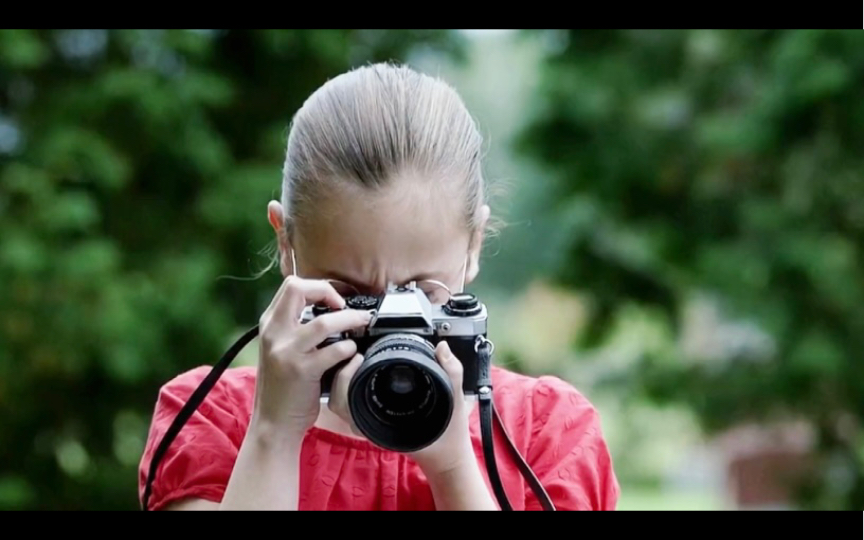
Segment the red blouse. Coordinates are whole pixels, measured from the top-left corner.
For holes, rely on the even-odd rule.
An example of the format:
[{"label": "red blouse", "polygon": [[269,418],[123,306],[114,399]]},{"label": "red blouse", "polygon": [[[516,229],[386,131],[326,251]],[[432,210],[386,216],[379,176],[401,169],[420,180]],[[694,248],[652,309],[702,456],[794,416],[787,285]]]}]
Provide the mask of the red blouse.
[{"label": "red blouse", "polygon": [[[620,491],[597,411],[586,398],[566,382],[551,376],[533,378],[495,367],[492,372],[496,407],[509,435],[559,510],[614,510]],[[299,510],[435,510],[432,493],[420,468],[407,456],[381,449],[367,441],[311,427],[302,444],[299,501]],[[191,497],[221,502],[251,416],[256,379],[256,368],[242,367],[228,369],[176,438],[160,464],[149,501],[150,510],[160,509],[172,502]],[[211,368],[206,366],[183,373],[163,386],[158,397],[146,445],[139,467],[139,494],[142,498],[151,456],[177,413]],[[513,509],[541,510],[539,503],[512,460],[496,429],[495,442],[499,473]],[[477,459],[483,462],[477,407],[472,411],[471,434]]]}]

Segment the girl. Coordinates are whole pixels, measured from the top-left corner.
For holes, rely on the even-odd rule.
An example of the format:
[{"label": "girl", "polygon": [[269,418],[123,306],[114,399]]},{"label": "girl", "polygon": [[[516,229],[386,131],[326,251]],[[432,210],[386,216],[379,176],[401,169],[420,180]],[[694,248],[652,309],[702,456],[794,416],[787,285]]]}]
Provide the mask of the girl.
[{"label": "girl", "polygon": [[[325,337],[367,324],[370,314],[346,308],[322,315],[312,324],[299,324],[302,308],[316,302],[344,308],[343,287],[375,294],[391,283],[420,282],[435,300],[435,280],[456,293],[478,276],[480,251],[490,216],[481,169],[482,137],[457,93],[445,83],[403,67],[381,64],[355,70],[331,80],[312,95],[294,117],[287,145],[281,202],[270,202],[266,213],[278,239],[280,268],[285,279],[261,319],[258,369],[242,367],[227,370],[183,428],[158,466],[147,509],[498,510],[482,460],[477,407],[462,398],[462,364],[442,341],[435,353],[458,395],[450,426],[434,444],[414,453],[385,451],[356,433],[345,402],[347,384],[363,360],[350,339],[318,349]],[[494,401],[502,423],[558,510],[614,510],[620,491],[595,408],[576,390],[556,377],[531,378],[493,366]],[[152,454],[177,413],[209,371],[205,366],[180,375],[161,388],[140,466],[139,487],[142,498]],[[542,508],[506,452],[497,451],[500,476],[514,510]],[[351,358],[338,374],[328,406],[320,406],[320,376],[330,367]]]}]

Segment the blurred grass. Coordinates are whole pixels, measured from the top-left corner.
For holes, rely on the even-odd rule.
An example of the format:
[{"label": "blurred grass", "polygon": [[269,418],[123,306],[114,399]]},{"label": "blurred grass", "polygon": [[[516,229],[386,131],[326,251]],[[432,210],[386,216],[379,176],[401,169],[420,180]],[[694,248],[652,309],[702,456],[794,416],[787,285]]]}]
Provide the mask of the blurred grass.
[{"label": "blurred grass", "polygon": [[722,498],[717,494],[711,491],[689,491],[623,485],[622,493],[617,510],[622,511],[671,511],[726,510],[727,506]]}]

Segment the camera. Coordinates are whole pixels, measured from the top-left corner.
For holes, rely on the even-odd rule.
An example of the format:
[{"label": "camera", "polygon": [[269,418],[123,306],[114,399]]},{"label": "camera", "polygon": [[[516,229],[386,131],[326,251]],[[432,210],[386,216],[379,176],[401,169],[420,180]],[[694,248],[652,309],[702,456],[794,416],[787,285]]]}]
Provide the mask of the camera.
[{"label": "camera", "polygon": [[[435,347],[442,341],[447,341],[453,353],[463,366],[463,392],[467,398],[476,395],[480,374],[478,346],[487,336],[487,309],[474,294],[464,293],[452,295],[444,305],[433,305],[425,293],[413,282],[406,285],[390,285],[382,295],[355,295],[345,297],[347,308],[373,311],[373,317],[365,327],[330,336],[320,344],[319,349],[344,339],[354,340],[364,359],[351,381],[348,390],[348,404],[352,418],[359,431],[371,441],[381,447],[400,452],[413,452],[429,446],[442,435],[449,425],[454,409],[454,391],[450,378],[437,361]],[[345,361],[326,371],[321,381],[322,402],[328,399],[336,372],[344,365]],[[332,310],[322,304],[304,308],[301,323],[307,323]]]}]

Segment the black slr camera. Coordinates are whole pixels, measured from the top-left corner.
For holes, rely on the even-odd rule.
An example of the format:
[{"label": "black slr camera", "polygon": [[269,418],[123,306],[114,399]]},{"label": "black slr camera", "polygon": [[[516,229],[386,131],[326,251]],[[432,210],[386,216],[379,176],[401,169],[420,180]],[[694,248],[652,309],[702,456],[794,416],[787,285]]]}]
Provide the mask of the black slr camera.
[{"label": "black slr camera", "polygon": [[[481,374],[478,347],[487,338],[487,309],[474,295],[466,293],[452,295],[447,303],[440,306],[433,305],[423,291],[412,283],[403,286],[391,286],[380,296],[359,295],[345,297],[348,308],[374,311],[372,319],[366,327],[330,337],[318,346],[323,347],[344,339],[354,340],[364,360],[349,384],[348,403],[354,423],[364,436],[381,447],[400,452],[413,452],[428,446],[440,437],[449,425],[454,409],[454,393],[449,377],[437,360],[434,347],[444,339],[463,366],[463,391],[466,397],[475,397]],[[325,373],[321,381],[322,401],[328,400],[335,372],[346,363],[342,362]],[[324,305],[306,306],[300,322],[306,323],[331,310]]]}]

